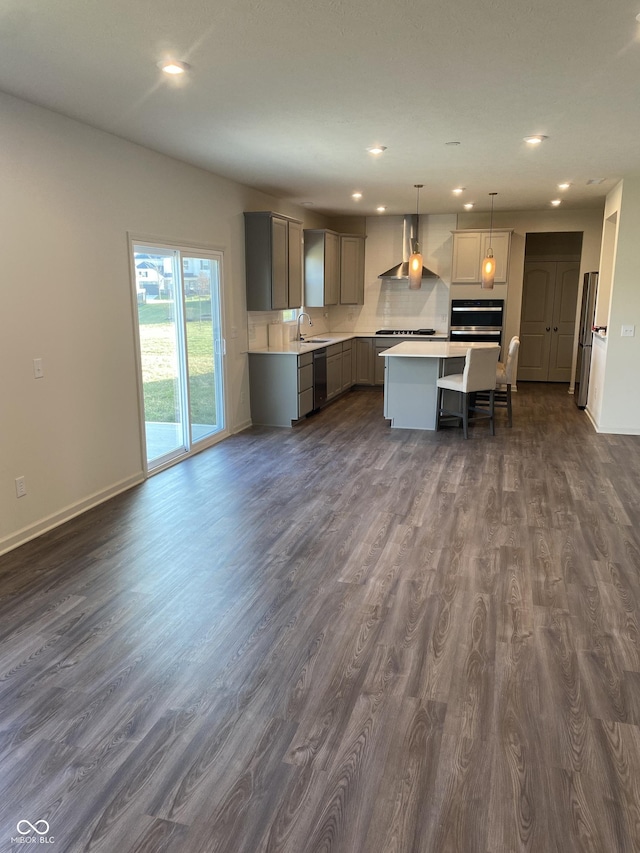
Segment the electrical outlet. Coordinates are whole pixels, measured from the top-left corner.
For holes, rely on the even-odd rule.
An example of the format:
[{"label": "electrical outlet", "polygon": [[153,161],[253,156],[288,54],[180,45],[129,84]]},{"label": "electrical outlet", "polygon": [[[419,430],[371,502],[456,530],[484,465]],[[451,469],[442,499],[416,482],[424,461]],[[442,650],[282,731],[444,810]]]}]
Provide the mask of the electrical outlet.
[{"label": "electrical outlet", "polygon": [[16,497],[18,498],[22,497],[26,495],[26,485],[24,476],[20,476],[15,479]]},{"label": "electrical outlet", "polygon": [[635,335],[635,325],[622,325],[621,330],[621,336],[625,336],[632,337]]}]

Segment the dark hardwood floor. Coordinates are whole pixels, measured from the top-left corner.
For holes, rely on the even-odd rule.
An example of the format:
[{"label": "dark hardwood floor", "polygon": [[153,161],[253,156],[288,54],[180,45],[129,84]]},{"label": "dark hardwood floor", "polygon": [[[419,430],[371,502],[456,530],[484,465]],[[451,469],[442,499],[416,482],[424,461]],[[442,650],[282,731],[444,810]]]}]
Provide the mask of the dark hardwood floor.
[{"label": "dark hardwood floor", "polygon": [[523,384],[515,396],[514,427],[501,409],[493,439],[485,422],[471,428],[468,442],[455,427],[434,433],[388,429],[378,388],[353,392],[292,430],[257,428],[241,433],[0,559],[0,851],[20,850],[17,838],[31,839],[46,820],[56,853],[454,853],[603,853],[640,851],[640,437],[597,435],[562,386]]}]

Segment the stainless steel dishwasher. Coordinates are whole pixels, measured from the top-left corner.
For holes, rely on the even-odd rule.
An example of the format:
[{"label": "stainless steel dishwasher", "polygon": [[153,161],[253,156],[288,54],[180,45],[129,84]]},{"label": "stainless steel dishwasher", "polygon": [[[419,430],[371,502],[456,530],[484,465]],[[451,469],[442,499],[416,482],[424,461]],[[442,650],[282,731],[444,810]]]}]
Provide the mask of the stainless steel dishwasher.
[{"label": "stainless steel dishwasher", "polygon": [[314,409],[318,409],[326,402],[327,396],[327,349],[324,347],[313,351],[313,375]]}]

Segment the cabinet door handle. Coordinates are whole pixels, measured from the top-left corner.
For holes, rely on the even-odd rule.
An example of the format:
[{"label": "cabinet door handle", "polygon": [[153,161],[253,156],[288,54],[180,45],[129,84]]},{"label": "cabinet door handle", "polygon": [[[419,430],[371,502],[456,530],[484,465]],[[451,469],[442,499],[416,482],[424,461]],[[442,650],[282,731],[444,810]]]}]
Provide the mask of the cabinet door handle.
[{"label": "cabinet door handle", "polygon": [[557,332],[558,331],[558,327],[557,326],[553,328],[554,332]]},{"label": "cabinet door handle", "polygon": [[547,332],[550,331],[550,327],[546,327],[546,330]]}]

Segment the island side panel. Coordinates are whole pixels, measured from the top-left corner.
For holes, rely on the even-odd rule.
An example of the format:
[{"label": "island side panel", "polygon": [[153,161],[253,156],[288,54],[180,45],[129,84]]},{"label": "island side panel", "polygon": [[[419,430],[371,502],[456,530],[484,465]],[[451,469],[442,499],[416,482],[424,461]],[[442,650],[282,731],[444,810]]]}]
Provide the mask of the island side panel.
[{"label": "island side panel", "polygon": [[437,389],[435,384],[439,374],[440,359],[431,357],[408,357],[392,356],[385,358],[386,365],[385,378],[385,418],[390,419],[392,428],[401,428],[431,430],[436,430]]}]

